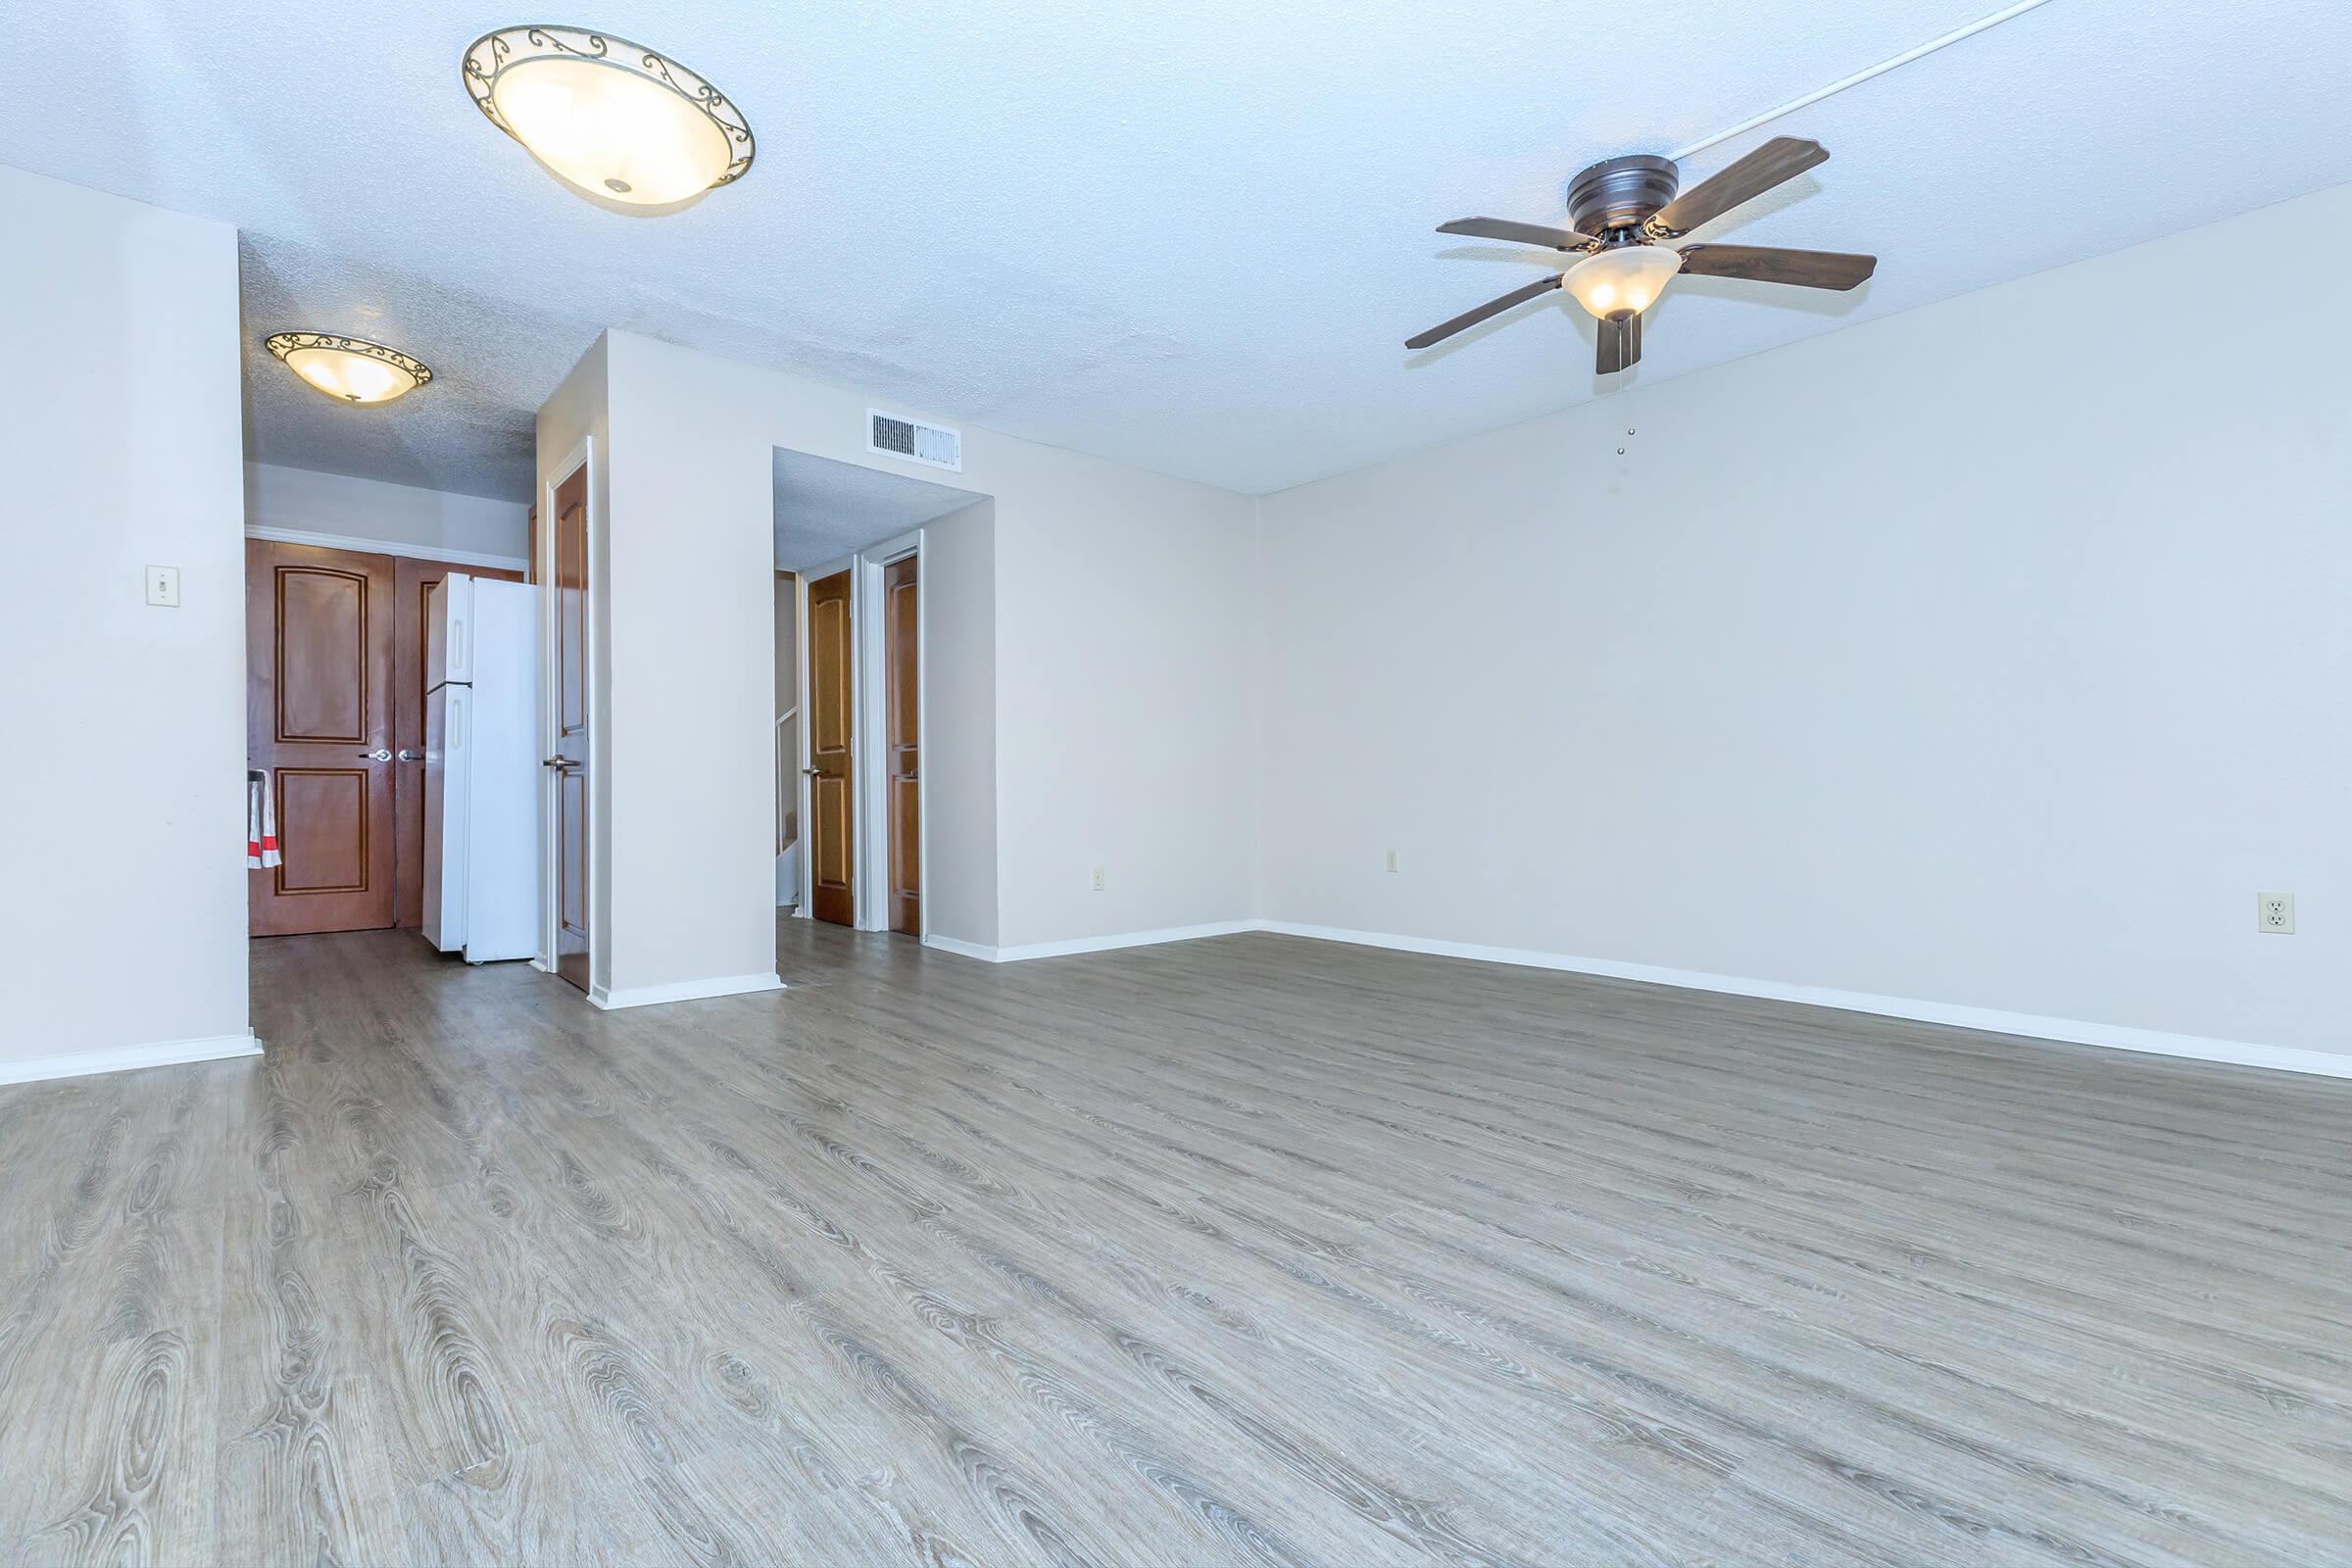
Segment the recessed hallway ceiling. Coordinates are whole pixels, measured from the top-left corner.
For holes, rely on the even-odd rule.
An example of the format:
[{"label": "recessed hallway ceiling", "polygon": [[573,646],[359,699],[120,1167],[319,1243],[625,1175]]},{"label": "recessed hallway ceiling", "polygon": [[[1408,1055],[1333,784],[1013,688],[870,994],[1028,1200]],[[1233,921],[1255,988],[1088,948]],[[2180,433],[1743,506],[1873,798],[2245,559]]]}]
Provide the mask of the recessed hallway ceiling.
[{"label": "recessed hallway ceiling", "polygon": [[[446,379],[363,432],[321,405],[281,430],[264,394],[260,457],[462,489],[505,488],[517,425],[552,383],[534,360],[606,323],[853,385],[897,405],[1250,491],[1272,490],[1593,397],[1592,324],[1555,298],[1414,356],[1401,337],[1535,275],[1551,254],[1436,236],[1436,222],[1473,213],[1555,220],[1567,176],[1601,156],[1683,147],[1984,15],[1996,0],[1891,0],[1866,7],[1767,0],[1675,0],[1584,13],[1551,0],[1408,9],[1281,0],[1125,10],[1053,0],[988,8],[866,0],[784,12],[652,0],[592,21],[677,55],[739,101],[760,139],[755,172],[679,217],[632,220],[575,199],[482,121],[458,81],[460,51],[513,14],[436,0],[388,9],[348,0],[250,0],[178,9],[102,0],[24,11],[12,28],[13,88],[0,98],[0,162],[237,223],[249,234],[248,331],[341,322],[255,320],[263,303],[381,312]],[[2279,0],[2151,6],[2132,0],[2058,0],[1690,160],[1694,178],[1777,131],[1823,140],[1833,161],[1700,236],[1877,252],[1880,275],[1854,295],[1816,296],[1722,279],[1683,279],[1658,307],[1638,385],[2352,179],[2352,9]],[[2220,326],[2199,301],[2179,302],[2183,364],[2205,362]],[[471,350],[486,329],[524,338],[525,362]]]}]

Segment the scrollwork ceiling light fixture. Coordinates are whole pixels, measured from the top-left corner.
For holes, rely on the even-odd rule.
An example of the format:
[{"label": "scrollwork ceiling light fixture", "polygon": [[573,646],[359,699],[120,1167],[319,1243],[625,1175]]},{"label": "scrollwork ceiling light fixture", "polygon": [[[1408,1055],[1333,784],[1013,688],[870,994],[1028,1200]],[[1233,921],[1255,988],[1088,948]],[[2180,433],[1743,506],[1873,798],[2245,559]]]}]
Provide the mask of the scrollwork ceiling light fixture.
[{"label": "scrollwork ceiling light fixture", "polygon": [[360,405],[385,404],[432,380],[433,371],[420,362],[397,350],[368,340],[330,333],[292,331],[269,335],[264,346],[307,383],[337,402]]},{"label": "scrollwork ceiling light fixture", "polygon": [[634,217],[680,212],[715,188],[741,178],[753,162],[755,138],[735,104],[699,74],[650,48],[590,29],[540,24],[503,28],[479,37],[464,54],[463,73],[466,89],[483,115],[522,146],[542,167],[588,201]]}]

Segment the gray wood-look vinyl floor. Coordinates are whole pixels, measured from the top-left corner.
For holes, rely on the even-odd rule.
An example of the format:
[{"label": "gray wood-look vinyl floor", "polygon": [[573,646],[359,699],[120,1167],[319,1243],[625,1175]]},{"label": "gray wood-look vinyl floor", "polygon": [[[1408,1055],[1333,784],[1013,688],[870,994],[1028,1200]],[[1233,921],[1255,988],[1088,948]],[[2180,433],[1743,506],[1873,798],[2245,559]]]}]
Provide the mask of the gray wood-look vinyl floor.
[{"label": "gray wood-look vinyl floor", "polygon": [[528,968],[464,969],[396,932],[257,943],[255,1000],[266,1058],[0,1090],[0,1553],[23,1563],[1201,1565],[2320,1565],[2352,1562],[2352,1084],[2040,1045],[1832,1012],[1255,935],[1000,967],[797,922],[781,935],[791,992],[603,1015]]}]

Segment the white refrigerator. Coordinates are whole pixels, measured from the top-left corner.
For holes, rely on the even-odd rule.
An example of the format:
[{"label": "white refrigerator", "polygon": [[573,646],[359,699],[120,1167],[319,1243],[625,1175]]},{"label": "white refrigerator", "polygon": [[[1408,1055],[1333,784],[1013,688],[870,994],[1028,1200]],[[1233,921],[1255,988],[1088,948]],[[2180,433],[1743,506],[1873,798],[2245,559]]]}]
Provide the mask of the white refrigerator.
[{"label": "white refrigerator", "polygon": [[538,639],[535,590],[524,584],[453,573],[427,590],[423,933],[438,951],[462,954],[468,962],[528,958],[537,955],[541,933],[539,892]]}]

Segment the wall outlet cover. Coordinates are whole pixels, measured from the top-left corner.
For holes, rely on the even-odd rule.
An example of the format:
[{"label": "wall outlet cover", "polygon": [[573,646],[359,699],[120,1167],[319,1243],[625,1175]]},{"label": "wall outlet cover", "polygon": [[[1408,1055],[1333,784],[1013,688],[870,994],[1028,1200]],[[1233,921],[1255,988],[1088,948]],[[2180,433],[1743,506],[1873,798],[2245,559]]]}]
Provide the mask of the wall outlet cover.
[{"label": "wall outlet cover", "polygon": [[2295,930],[2294,900],[2292,894],[2265,893],[2258,896],[2257,930],[2267,934],[2293,934]]}]

